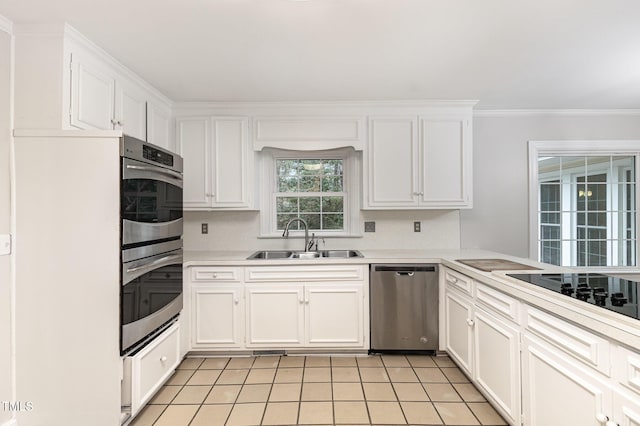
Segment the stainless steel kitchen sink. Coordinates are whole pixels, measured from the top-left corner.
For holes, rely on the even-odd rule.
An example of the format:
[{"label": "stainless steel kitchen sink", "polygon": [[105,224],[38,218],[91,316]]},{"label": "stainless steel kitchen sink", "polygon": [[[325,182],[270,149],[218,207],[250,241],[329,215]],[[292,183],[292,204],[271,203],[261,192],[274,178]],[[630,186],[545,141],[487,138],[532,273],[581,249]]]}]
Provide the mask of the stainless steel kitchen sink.
[{"label": "stainless steel kitchen sink", "polygon": [[260,259],[264,260],[287,259],[298,259],[331,258],[362,258],[363,256],[358,250],[326,250],[309,252],[274,250],[267,250],[265,251],[258,251],[250,255],[247,259],[250,260]]}]

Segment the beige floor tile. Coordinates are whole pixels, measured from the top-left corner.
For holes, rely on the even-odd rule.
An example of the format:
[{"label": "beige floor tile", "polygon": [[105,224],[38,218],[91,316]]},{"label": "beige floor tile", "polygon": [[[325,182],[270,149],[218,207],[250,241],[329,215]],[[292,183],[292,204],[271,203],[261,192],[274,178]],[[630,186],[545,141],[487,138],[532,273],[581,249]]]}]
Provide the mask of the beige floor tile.
[{"label": "beige floor tile", "polygon": [[331,359],[331,366],[334,367],[356,367],[357,365],[355,356],[332,356]]},{"label": "beige floor tile", "polygon": [[359,369],[362,382],[388,382],[390,381],[389,377],[385,368],[379,367],[360,367]]},{"label": "beige floor tile", "polygon": [[301,383],[275,383],[272,387],[269,399],[270,402],[275,401],[279,402],[294,401],[299,401],[301,394]]},{"label": "beige floor tile", "polygon": [[442,368],[451,367],[456,367],[456,364],[447,356],[435,356],[437,357],[433,357],[433,359],[437,366]]},{"label": "beige floor tile", "polygon": [[303,382],[331,382],[331,369],[327,367],[318,367],[316,368],[305,368],[304,373]]},{"label": "beige floor tile", "polygon": [[224,426],[229,415],[233,407],[233,404],[218,404],[214,405],[205,405],[201,406],[189,426]]},{"label": "beige floor tile", "polygon": [[251,357],[237,357],[235,358],[231,358],[228,363],[225,369],[247,369],[252,367],[255,358]]},{"label": "beige floor tile", "polygon": [[479,403],[467,403],[468,406],[478,419],[482,425],[508,425],[504,420],[489,403],[485,402]]},{"label": "beige floor tile", "polygon": [[173,405],[178,404],[201,404],[205,399],[213,386],[185,386],[176,396],[173,400],[171,404]]},{"label": "beige floor tile", "polygon": [[260,423],[265,409],[266,403],[249,403],[245,404],[235,404],[231,412],[226,424],[228,426],[255,425],[259,425]]},{"label": "beige floor tile", "polygon": [[401,402],[401,406],[407,421],[411,425],[419,424],[438,425],[443,424],[434,406],[431,404],[420,402]]},{"label": "beige floor tile", "polygon": [[303,367],[304,367],[305,361],[305,357],[303,356],[297,356],[293,355],[293,356],[289,355],[291,356],[283,356],[280,358],[280,362],[278,366],[280,368]]},{"label": "beige floor tile", "polygon": [[477,420],[465,403],[454,403],[434,402],[434,405],[440,416],[446,425],[479,425]]},{"label": "beige floor tile", "polygon": [[364,392],[367,401],[397,401],[397,398],[393,389],[392,385],[389,383],[363,383]]},{"label": "beige floor tile", "polygon": [[399,382],[397,383],[406,382],[419,382],[418,378],[414,372],[412,368],[396,367],[388,367],[387,372],[392,382]]},{"label": "beige floor tile", "polygon": [[465,402],[484,402],[486,401],[484,397],[477,389],[473,384],[469,383],[454,383],[453,386]]},{"label": "beige floor tile", "polygon": [[465,375],[459,368],[455,367],[446,367],[440,369],[443,373],[451,383],[469,383],[469,379]]},{"label": "beige floor tile", "polygon": [[335,424],[369,424],[369,417],[365,401],[354,401],[348,402],[340,401],[338,402],[334,402]]},{"label": "beige floor tile", "polygon": [[298,410],[298,402],[271,402],[267,404],[262,423],[262,425],[288,425],[297,424]]},{"label": "beige floor tile", "polygon": [[447,383],[423,383],[424,388],[432,401],[445,402],[458,402],[462,400],[451,384]]},{"label": "beige floor tile", "polygon": [[446,376],[441,372],[439,368],[413,368],[418,377],[421,382],[426,383],[448,383]]},{"label": "beige floor tile", "polygon": [[191,377],[186,384],[189,385],[214,385],[216,381],[221,374],[222,370],[205,369],[201,369],[196,371]]},{"label": "beige floor tile", "polygon": [[408,361],[404,355],[383,355],[382,358],[383,362],[386,367],[411,367]]},{"label": "beige floor tile", "polygon": [[246,369],[230,370],[227,369],[222,372],[219,377],[216,384],[243,384],[250,370]]},{"label": "beige floor tile", "polygon": [[437,367],[433,357],[426,355],[407,355],[407,359],[412,367]]},{"label": "beige floor tile", "polygon": [[190,377],[194,374],[195,370],[184,369],[182,370],[176,370],[172,377],[165,383],[168,385],[182,385],[186,384]]},{"label": "beige floor tile", "polygon": [[333,424],[333,411],[332,402],[301,402],[298,423],[301,424],[311,424],[315,425],[326,424]]},{"label": "beige floor tile", "polygon": [[307,356],[305,362],[305,367],[330,367],[330,362],[331,358],[328,356]]},{"label": "beige floor tile", "polygon": [[304,370],[303,368],[299,368],[278,368],[275,376],[274,383],[298,383],[302,382]]},{"label": "beige floor tile", "polygon": [[271,384],[245,384],[242,388],[238,397],[236,403],[248,403],[267,402],[271,388]]},{"label": "beige floor tile", "polygon": [[368,409],[372,424],[394,424],[392,425],[406,424],[406,422],[399,403],[397,402],[367,402]]},{"label": "beige floor tile", "polygon": [[277,368],[279,363],[280,357],[278,356],[258,356],[255,360],[251,368]]},{"label": "beige floor tile", "polygon": [[364,396],[361,383],[333,383],[333,401],[364,401]]},{"label": "beige floor tile", "polygon": [[182,388],[182,386],[176,386],[164,385],[160,389],[151,400],[148,404],[155,404],[153,405],[162,404],[170,404],[171,402],[180,391]]},{"label": "beige floor tile", "polygon": [[202,364],[201,363],[200,369],[224,369],[229,361],[231,359],[229,358],[206,358]]},{"label": "beige floor tile", "polygon": [[333,382],[359,382],[361,381],[358,368],[356,367],[332,367],[332,378]]},{"label": "beige floor tile", "polygon": [[235,402],[242,387],[242,385],[214,385],[206,399],[205,398],[204,404],[231,404]]},{"label": "beige floor tile", "polygon": [[373,356],[364,356],[356,357],[356,360],[359,367],[383,367],[382,359],[381,357],[376,355],[371,355]]},{"label": "beige floor tile", "polygon": [[166,409],[154,424],[154,426],[187,426],[193,418],[199,407],[199,405],[169,405]]},{"label": "beige floor tile", "polygon": [[198,369],[201,364],[203,363],[204,359],[205,358],[186,358],[178,365],[177,369]]},{"label": "beige floor tile", "polygon": [[252,368],[249,373],[244,384],[272,383],[273,383],[276,371],[276,369],[270,368]]},{"label": "beige floor tile", "polygon": [[158,419],[167,406],[165,405],[147,405],[136,417],[130,424],[129,426],[152,426],[154,422]]},{"label": "beige floor tile", "polygon": [[302,386],[302,390],[301,401],[332,401],[332,383],[304,383]]},{"label": "beige floor tile", "polygon": [[423,387],[420,383],[393,383],[393,386],[399,401],[429,401],[429,398]]}]

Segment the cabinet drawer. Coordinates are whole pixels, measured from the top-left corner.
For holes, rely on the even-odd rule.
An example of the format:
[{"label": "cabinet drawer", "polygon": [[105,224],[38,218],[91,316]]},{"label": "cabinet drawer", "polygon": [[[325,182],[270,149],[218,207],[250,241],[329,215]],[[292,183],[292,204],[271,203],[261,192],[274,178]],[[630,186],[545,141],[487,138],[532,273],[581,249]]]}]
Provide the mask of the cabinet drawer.
[{"label": "cabinet drawer", "polygon": [[180,353],[179,324],[177,323],[170,327],[147,346],[133,356],[125,358],[124,375],[125,386],[131,387],[131,415],[135,415],[154,394],[157,390],[171,375],[180,361]]},{"label": "cabinet drawer", "polygon": [[284,266],[270,266],[246,268],[245,277],[245,282],[294,282],[305,281],[303,282],[344,280],[349,281],[362,281],[364,278],[364,267],[360,265],[321,265],[317,266],[292,267]]},{"label": "cabinet drawer", "polygon": [[210,267],[191,267],[191,273],[189,274],[191,281],[195,283],[202,282],[236,282],[241,281],[242,273],[242,268]]},{"label": "cabinet drawer", "polygon": [[634,391],[640,396],[640,353],[631,351],[625,348],[619,347],[617,352],[618,358],[616,365],[620,366],[617,373],[618,379],[623,386]]},{"label": "cabinet drawer", "polygon": [[469,277],[451,270],[452,269],[444,268],[444,278],[447,285],[458,289],[469,295],[472,295],[473,280]]},{"label": "cabinet drawer", "polygon": [[512,321],[517,323],[519,318],[519,301],[501,292],[483,284],[477,282],[476,289],[476,299],[481,305],[494,313],[504,317]]},{"label": "cabinet drawer", "polygon": [[531,332],[543,338],[561,349],[574,358],[594,368],[607,376],[611,376],[610,349],[610,343],[606,340],[587,331],[571,324],[564,320],[545,313],[527,305],[525,316],[525,327]]}]

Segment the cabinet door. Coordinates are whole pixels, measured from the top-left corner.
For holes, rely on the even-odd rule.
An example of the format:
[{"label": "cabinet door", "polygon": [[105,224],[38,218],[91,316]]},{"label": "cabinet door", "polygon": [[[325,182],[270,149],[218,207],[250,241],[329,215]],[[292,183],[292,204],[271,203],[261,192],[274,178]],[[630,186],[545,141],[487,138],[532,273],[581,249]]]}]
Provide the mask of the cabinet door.
[{"label": "cabinet door", "polygon": [[262,346],[275,347],[284,347],[301,346],[304,341],[304,296],[303,285],[271,285],[267,288],[263,285],[247,285],[245,290],[246,316],[246,343],[248,347],[258,347]]},{"label": "cabinet door", "polygon": [[520,332],[505,321],[487,313],[477,308],[474,314],[474,371],[476,383],[487,392],[512,424],[520,424],[520,417],[521,413],[520,406],[521,399],[520,390]]},{"label": "cabinet door", "polygon": [[446,291],[445,296],[445,347],[448,352],[471,377],[472,373],[472,352],[473,336],[472,329],[473,321],[472,302],[463,296],[451,291]]},{"label": "cabinet door", "polygon": [[147,131],[146,127],[147,123],[146,119],[147,115],[146,106],[146,96],[141,90],[130,84],[120,80],[117,80],[115,88],[115,119],[116,123],[115,128],[120,129],[127,135],[146,141]]},{"label": "cabinet door", "polygon": [[212,135],[211,139],[213,160],[213,180],[212,207],[217,208],[249,208],[251,203],[252,165],[250,160],[253,153],[250,150],[248,136],[248,119],[243,117],[212,117]]},{"label": "cabinet door", "polygon": [[527,425],[536,426],[561,425],[600,426],[604,423],[603,419],[611,416],[607,413],[612,405],[611,393],[604,384],[592,378],[587,369],[576,362],[573,358],[553,346],[536,338],[527,335],[523,340],[522,362],[523,366],[522,378],[523,382],[523,413]]},{"label": "cabinet door", "polygon": [[185,210],[206,208],[211,206],[211,181],[210,177],[211,161],[209,134],[209,119],[205,117],[191,117],[177,119],[177,132],[178,136],[177,145],[178,152],[183,158],[184,175],[183,204]]},{"label": "cabinet door", "polygon": [[472,156],[469,130],[470,120],[457,118],[421,118],[420,123],[421,173],[422,179],[420,187],[420,202],[423,207],[442,208],[471,207],[471,166]]},{"label": "cabinet door", "polygon": [[204,286],[192,288],[192,347],[197,348],[236,348],[242,346],[244,325],[242,307],[242,291],[234,286]]},{"label": "cabinet door", "polygon": [[315,346],[339,346],[362,347],[364,343],[363,332],[363,293],[362,286],[345,284],[334,285],[310,285],[305,288],[305,307],[306,343]]},{"label": "cabinet door", "polygon": [[175,149],[172,138],[171,123],[171,111],[169,108],[151,101],[147,103],[147,141],[151,143],[169,150],[174,151]]},{"label": "cabinet door", "polygon": [[365,193],[364,208],[414,208],[418,206],[419,166],[417,128],[417,118],[411,117],[397,117],[393,118],[370,118],[368,140],[365,156]]},{"label": "cabinet door", "polygon": [[71,64],[71,125],[81,129],[98,129],[109,130],[114,128],[115,77],[101,67],[90,62],[84,61],[75,54]]},{"label": "cabinet door", "polygon": [[640,426],[640,398],[636,395],[629,394],[625,393],[624,395],[620,392],[616,392],[613,397],[614,399],[614,414],[613,419],[614,423],[620,426]]}]

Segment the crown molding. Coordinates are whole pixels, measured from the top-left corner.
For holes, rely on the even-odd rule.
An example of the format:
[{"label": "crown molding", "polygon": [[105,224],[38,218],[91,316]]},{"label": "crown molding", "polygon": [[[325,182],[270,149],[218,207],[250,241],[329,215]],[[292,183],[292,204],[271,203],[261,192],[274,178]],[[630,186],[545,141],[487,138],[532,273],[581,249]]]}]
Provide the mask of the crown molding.
[{"label": "crown molding", "polygon": [[498,109],[494,110],[473,110],[473,117],[516,117],[520,116],[524,117],[529,116],[640,116],[640,109]]}]

